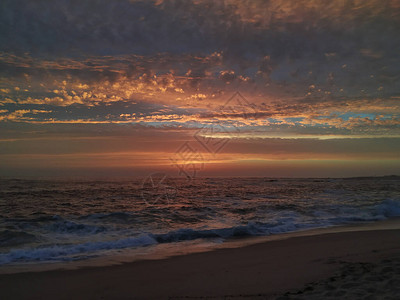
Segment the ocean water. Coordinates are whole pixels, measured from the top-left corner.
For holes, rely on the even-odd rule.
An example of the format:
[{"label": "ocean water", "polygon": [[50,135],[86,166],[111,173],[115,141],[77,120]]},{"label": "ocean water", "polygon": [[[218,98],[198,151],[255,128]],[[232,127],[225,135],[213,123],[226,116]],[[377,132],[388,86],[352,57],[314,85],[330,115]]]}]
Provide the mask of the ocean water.
[{"label": "ocean water", "polygon": [[189,240],[198,243],[223,243],[233,238],[272,235],[314,228],[319,228],[351,223],[377,221],[400,215],[400,181],[398,177],[340,179],[282,179],[260,178],[200,178],[190,181],[180,178],[165,178],[161,175],[155,175],[151,178],[120,181],[86,181],[0,180],[0,266],[51,262],[61,262],[78,261],[120,253],[133,249],[140,249],[142,253],[166,244],[184,247]]}]

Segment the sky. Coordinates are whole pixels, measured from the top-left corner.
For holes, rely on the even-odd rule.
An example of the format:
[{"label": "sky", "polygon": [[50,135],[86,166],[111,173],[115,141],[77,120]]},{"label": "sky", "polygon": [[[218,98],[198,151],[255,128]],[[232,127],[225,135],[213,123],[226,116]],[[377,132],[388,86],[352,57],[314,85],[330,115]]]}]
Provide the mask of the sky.
[{"label": "sky", "polygon": [[336,0],[328,1],[306,0],[156,0],[35,0],[2,0],[0,4],[0,177],[143,177],[158,172],[171,176],[192,178],[198,176],[329,177],[400,175],[400,0]]}]

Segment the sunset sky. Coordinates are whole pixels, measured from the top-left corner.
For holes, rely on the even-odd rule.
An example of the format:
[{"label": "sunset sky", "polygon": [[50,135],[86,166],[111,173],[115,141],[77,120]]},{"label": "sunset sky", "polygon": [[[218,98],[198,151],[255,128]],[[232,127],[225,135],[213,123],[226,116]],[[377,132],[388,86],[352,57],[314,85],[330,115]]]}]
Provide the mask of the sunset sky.
[{"label": "sunset sky", "polygon": [[36,1],[2,0],[0,6],[0,177],[113,177],[146,176],[154,172],[165,172],[173,176],[339,177],[400,174],[400,0],[339,0],[327,1],[305,0],[222,0],[140,1],[134,0]]}]

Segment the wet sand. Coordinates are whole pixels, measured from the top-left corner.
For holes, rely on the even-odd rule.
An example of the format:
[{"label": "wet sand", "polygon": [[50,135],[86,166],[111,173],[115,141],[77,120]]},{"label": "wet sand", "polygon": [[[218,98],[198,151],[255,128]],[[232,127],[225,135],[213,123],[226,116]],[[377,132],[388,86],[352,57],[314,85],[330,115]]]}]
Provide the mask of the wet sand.
[{"label": "wet sand", "polygon": [[378,297],[382,299],[397,299],[400,294],[400,228],[400,221],[396,219],[389,222],[380,222],[359,227],[360,231],[354,226],[339,232],[321,233],[312,235],[288,237],[284,239],[267,241],[238,248],[220,249],[208,252],[197,253],[156,260],[146,260],[105,267],[87,267],[75,270],[61,270],[0,275],[0,299],[305,299],[338,298],[361,299]]}]

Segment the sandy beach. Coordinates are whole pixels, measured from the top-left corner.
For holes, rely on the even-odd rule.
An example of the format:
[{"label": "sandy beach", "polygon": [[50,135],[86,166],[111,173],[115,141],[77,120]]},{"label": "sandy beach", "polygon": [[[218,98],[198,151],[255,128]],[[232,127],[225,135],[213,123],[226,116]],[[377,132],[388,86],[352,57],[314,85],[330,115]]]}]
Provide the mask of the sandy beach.
[{"label": "sandy beach", "polygon": [[146,260],[105,267],[88,267],[75,270],[63,270],[9,274],[0,275],[0,299],[243,299],[319,299],[323,298],[380,299],[396,299],[400,292],[400,229],[393,229],[399,227],[400,223],[398,219],[354,227],[345,227],[337,232],[322,232],[309,235],[288,237],[284,239],[268,241],[238,248],[220,249],[214,251],[177,256],[159,260]]}]

